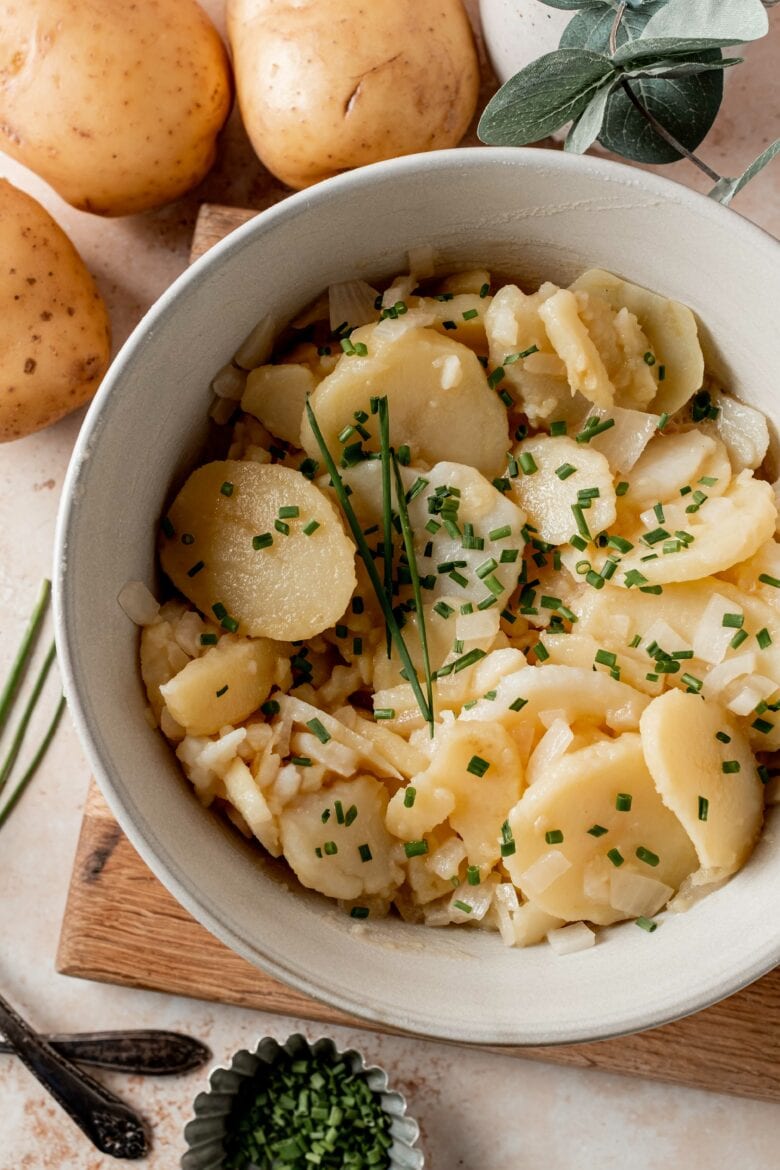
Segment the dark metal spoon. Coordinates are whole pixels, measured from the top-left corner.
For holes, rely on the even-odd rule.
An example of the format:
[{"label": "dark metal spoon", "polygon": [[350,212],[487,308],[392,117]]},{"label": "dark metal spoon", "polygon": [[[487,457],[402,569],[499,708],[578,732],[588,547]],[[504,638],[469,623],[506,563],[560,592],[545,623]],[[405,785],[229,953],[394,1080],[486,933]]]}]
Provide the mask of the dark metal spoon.
[{"label": "dark metal spoon", "polygon": [[[211,1058],[211,1051],[198,1040],[179,1033],[152,1029],[146,1030],[138,1029],[87,1033],[45,1035],[42,1039],[68,1060],[104,1069],[138,1075],[176,1075],[192,1071],[206,1064]],[[14,1047],[0,1037],[0,1054],[14,1053]]]},{"label": "dark metal spoon", "polygon": [[150,1148],[144,1122],[132,1109],[60,1054],[28,1025],[0,995],[0,1028],[11,1046],[28,1068],[99,1150],[115,1158],[137,1159],[145,1156]]}]

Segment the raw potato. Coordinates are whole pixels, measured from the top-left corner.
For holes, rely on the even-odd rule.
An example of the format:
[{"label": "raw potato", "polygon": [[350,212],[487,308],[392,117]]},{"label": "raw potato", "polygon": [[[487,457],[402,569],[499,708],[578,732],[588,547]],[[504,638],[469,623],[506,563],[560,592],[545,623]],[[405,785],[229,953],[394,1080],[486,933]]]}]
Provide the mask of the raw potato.
[{"label": "raw potato", "polygon": [[298,364],[262,365],[250,372],[241,402],[241,408],[258,419],[273,436],[300,447],[301,423],[307,397],[313,390],[316,384],[314,374],[307,366]]},{"label": "raw potato", "polygon": [[7,153],[42,176],[64,199],[82,210],[108,215],[127,215],[163,205],[181,196],[203,178],[215,159],[215,140],[230,110],[232,90],[227,54],[216,30],[195,0],[149,0],[133,5],[107,0],[27,0],[4,7],[0,28],[0,146]]},{"label": "raw potato", "polygon": [[36,200],[0,179],[0,251],[4,260],[0,272],[0,302],[5,307],[0,324],[0,441],[14,440],[49,425],[86,402],[95,392],[109,362],[110,332],[107,310],[84,263],[63,231]]},{"label": "raw potato", "polygon": [[[238,633],[292,641],[311,637],[334,625],[345,611],[355,587],[354,549],[330,500],[299,472],[282,466],[229,460],[209,463],[193,472],[167,512],[176,534],[162,539],[161,565],[180,592],[210,617],[215,604],[221,604],[239,624]],[[274,528],[280,507],[298,506],[300,517],[287,520],[291,532],[285,536]],[[253,537],[271,532],[273,545],[255,551]],[[308,537],[302,529],[313,519],[321,525]],[[232,493],[226,496],[221,489],[223,484],[233,484]],[[183,544],[181,538],[185,533],[195,537],[191,544]]]},{"label": "raw potato", "polygon": [[[463,840],[469,865],[492,866],[500,857],[500,829],[508,810],[518,798],[523,787],[522,761],[511,737],[499,725],[487,726],[476,723],[456,723],[439,730],[433,757],[427,770],[414,778],[415,799],[411,808],[405,805],[405,789],[400,789],[391,800],[387,812],[387,824],[390,831],[403,841],[418,840],[446,821]],[[469,764],[476,757],[490,765],[481,777],[468,770]]]},{"label": "raw potato", "polygon": [[657,366],[664,366],[665,379],[658,384],[658,391],[650,406],[657,414],[665,411],[671,414],[682,406],[701,387],[704,371],[704,360],[699,342],[696,320],[691,310],[684,305],[626,281],[604,270],[594,269],[585,272],[572,283],[571,289],[597,294],[606,300],[618,311],[623,306],[635,315],[648,339]]},{"label": "raw potato", "polygon": [[291,3],[287,0],[229,0],[227,11],[229,38],[233,52],[240,109],[252,144],[261,161],[282,181],[298,189],[353,167],[405,154],[456,146],[469,125],[478,97],[479,68],[469,22],[460,0],[344,0],[339,5]]},{"label": "raw potato", "polygon": [[[733,873],[745,863],[760,832],[764,806],[763,791],[749,744],[726,711],[715,701],[703,702],[698,696],[675,690],[656,698],[643,713],[640,726],[644,755],[657,788],[665,804],[675,813],[693,841],[702,868],[720,870],[722,876]],[[732,761],[738,762],[739,771],[723,773],[723,764]],[[715,737],[718,732],[730,735],[730,742],[722,743]],[[708,802],[705,820],[701,818],[701,798]]]},{"label": "raw potato", "polygon": [[[606,854],[617,847],[624,861],[620,868],[654,879],[674,889],[697,867],[696,851],[676,816],[665,807],[644,762],[640,735],[628,732],[615,740],[600,742],[565,756],[552,766],[547,777],[528,788],[508,817],[517,851],[504,862],[515,885],[529,895],[542,910],[568,921],[586,920],[605,925],[627,916],[610,904],[609,870],[614,867]],[[525,889],[524,873],[551,851],[562,856],[569,865],[545,888]],[[604,865],[604,891],[588,891],[586,875],[594,865]],[[648,865],[635,856],[641,846],[659,857],[658,865]],[[620,792],[631,795],[630,811],[618,811],[615,800]],[[563,833],[563,842],[550,845],[544,835],[557,830]],[[598,837],[587,832],[595,824],[608,830]]]},{"label": "raw potato", "polygon": [[171,715],[191,735],[211,735],[227,724],[237,725],[258,709],[268,696],[273,685],[279,646],[267,638],[235,641],[223,637],[219,643],[200,657],[192,660],[169,681],[160,687],[160,692]]},{"label": "raw potato", "polygon": [[[337,437],[358,410],[369,410],[371,396],[388,396],[391,443],[397,448],[404,443],[410,445],[413,463],[421,460],[431,466],[441,459],[470,465],[491,479],[501,471],[509,441],[507,412],[495,392],[488,387],[486,375],[475,354],[469,348],[432,330],[421,328],[404,329],[402,317],[399,322],[389,320],[353,332],[352,341],[367,346],[368,356],[342,356],[334,372],[320,383],[310,400],[325,441],[334,456],[342,449]],[[458,358],[464,375],[455,387],[442,389],[440,368],[433,363],[451,356]],[[307,454],[321,462],[322,456],[307,419],[303,420],[301,439]],[[365,450],[379,450],[378,422],[375,415],[365,424],[372,437],[364,443]]]},{"label": "raw potato", "polygon": [[[532,456],[538,470],[530,474],[521,474],[512,480],[512,496],[527,513],[529,523],[535,527],[542,540],[556,545],[568,542],[578,530],[572,507],[578,503],[578,491],[596,487],[600,493],[582,513],[593,537],[614,523],[616,515],[616,500],[611,471],[606,456],[566,436],[554,437],[539,434],[522,442],[514,451],[516,459],[525,453]],[[576,471],[563,480],[554,473],[565,464],[575,467]]]},{"label": "raw potato", "polygon": [[[333,898],[353,900],[365,895],[390,895],[403,879],[403,871],[393,858],[394,842],[385,828],[385,814],[388,800],[387,791],[374,777],[363,775],[348,781],[338,782],[323,790],[298,797],[283,810],[280,819],[282,848],[285,858],[303,885]],[[362,861],[360,845],[368,845],[371,860]],[[337,819],[335,801],[340,802],[345,819],[343,824]],[[353,805],[358,815],[347,826],[346,815]],[[326,842],[336,845],[336,853],[326,853],[323,847]]]}]

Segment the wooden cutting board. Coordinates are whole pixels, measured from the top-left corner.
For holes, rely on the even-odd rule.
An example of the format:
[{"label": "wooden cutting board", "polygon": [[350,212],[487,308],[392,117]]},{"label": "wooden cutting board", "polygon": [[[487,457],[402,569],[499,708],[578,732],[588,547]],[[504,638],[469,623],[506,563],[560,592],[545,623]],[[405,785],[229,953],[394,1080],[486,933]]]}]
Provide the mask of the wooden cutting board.
[{"label": "wooden cutting board", "polygon": [[[59,945],[56,968],[64,974],[224,1002],[324,1022],[379,1029],[288,988],[228,950],[193,919],[160,884],[131,847],[93,783],[88,796]],[[780,1103],[780,972],[779,968],[750,987],[718,1005],[676,1023],[633,1036],[597,1043],[551,1048],[507,1048],[500,1051],[527,1058],[635,1075]],[[243,210],[203,205],[193,239],[193,260],[255,213]]]}]

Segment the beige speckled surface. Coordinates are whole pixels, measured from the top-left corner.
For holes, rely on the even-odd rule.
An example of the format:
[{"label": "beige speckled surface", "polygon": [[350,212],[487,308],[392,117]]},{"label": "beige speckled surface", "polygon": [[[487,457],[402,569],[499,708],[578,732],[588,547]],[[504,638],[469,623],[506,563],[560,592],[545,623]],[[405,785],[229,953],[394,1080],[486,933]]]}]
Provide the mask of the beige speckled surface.
[{"label": "beige speckled surface", "polygon": [[[354,1044],[389,1069],[391,1080],[408,1095],[411,1113],[420,1120],[431,1170],[485,1170],[547,1166],[557,1170],[621,1170],[629,1160],[634,1170],[767,1170],[776,1163],[780,1116],[775,1106],[603,1075],[551,1067],[397,1038],[354,1034],[334,1028],[339,1044]],[[67,717],[42,771],[0,839],[0,987],[42,1030],[156,1025],[189,1031],[207,1041],[219,1062],[264,1031],[283,1039],[299,1022],[153,994],[68,980],[53,971],[56,943],[87,783],[87,769]],[[30,173],[0,157],[0,173],[39,198],[69,232],[98,279],[111,308],[117,342],[123,340],[144,309],[184,267],[196,203],[203,198],[264,207],[282,193],[249,156],[239,125],[232,121],[219,166],[195,198],[152,215],[117,221],[102,221],[68,208]],[[4,672],[43,575],[49,573],[54,520],[64,469],[81,420],[77,415],[45,433],[0,449],[0,678]],[[0,1170],[106,1170],[117,1163],[95,1154],[17,1062],[0,1056]],[[780,131],[772,109],[780,12],[771,14],[776,38],[746,50],[752,68],[740,67],[730,77],[724,111],[702,152],[714,165],[734,174]],[[204,1079],[196,1074],[174,1081],[111,1077],[106,1081],[145,1113],[154,1126],[155,1151],[145,1164],[151,1170],[174,1170],[182,1148],[181,1135],[189,1104]],[[780,235],[780,166],[773,167],[736,200],[735,209]],[[699,187],[686,167],[663,168],[670,176]],[[204,6],[218,18],[223,0],[208,0]]]}]

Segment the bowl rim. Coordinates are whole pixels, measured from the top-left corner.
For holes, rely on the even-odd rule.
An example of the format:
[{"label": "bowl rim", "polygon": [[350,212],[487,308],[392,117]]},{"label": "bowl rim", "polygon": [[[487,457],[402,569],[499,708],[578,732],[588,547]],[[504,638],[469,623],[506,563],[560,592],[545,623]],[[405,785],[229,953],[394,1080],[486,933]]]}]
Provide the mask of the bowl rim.
[{"label": "bowl rim", "polygon": [[231,950],[303,994],[363,1019],[420,1037],[497,1046],[551,1046],[611,1039],[668,1024],[712,1005],[741,990],[780,964],[780,937],[746,962],[733,963],[728,975],[698,980],[695,991],[650,1018],[640,1008],[617,1027],[597,1030],[587,1025],[556,1038],[540,1031],[523,1039],[468,1029],[457,1035],[436,1024],[404,1026],[374,1001],[359,1004],[341,994],[338,984],[318,982],[285,962],[285,956],[251,944],[215,908],[159,842],[150,843],[134,819],[120,786],[116,785],[102,759],[98,740],[81,699],[77,647],[72,643],[66,618],[68,589],[67,556],[70,535],[78,523],[80,478],[89,460],[115,385],[123,379],[138,347],[175,313],[180,294],[242,249],[249,238],[272,229],[277,222],[312,210],[348,192],[396,175],[479,167],[483,161],[522,170],[528,166],[566,172],[584,171],[595,177],[635,186],[640,193],[655,195],[663,202],[686,205],[702,218],[728,225],[736,240],[775,249],[780,260],[780,242],[760,227],[729,208],[668,178],[610,160],[540,148],[473,147],[414,154],[375,163],[334,177],[289,196],[239,226],[184,270],[146,312],[114,357],[82,424],[63,484],[56,525],[53,572],[53,609],[59,666],[70,713],[87,760],[112,813],[144,863],[192,916]]}]

